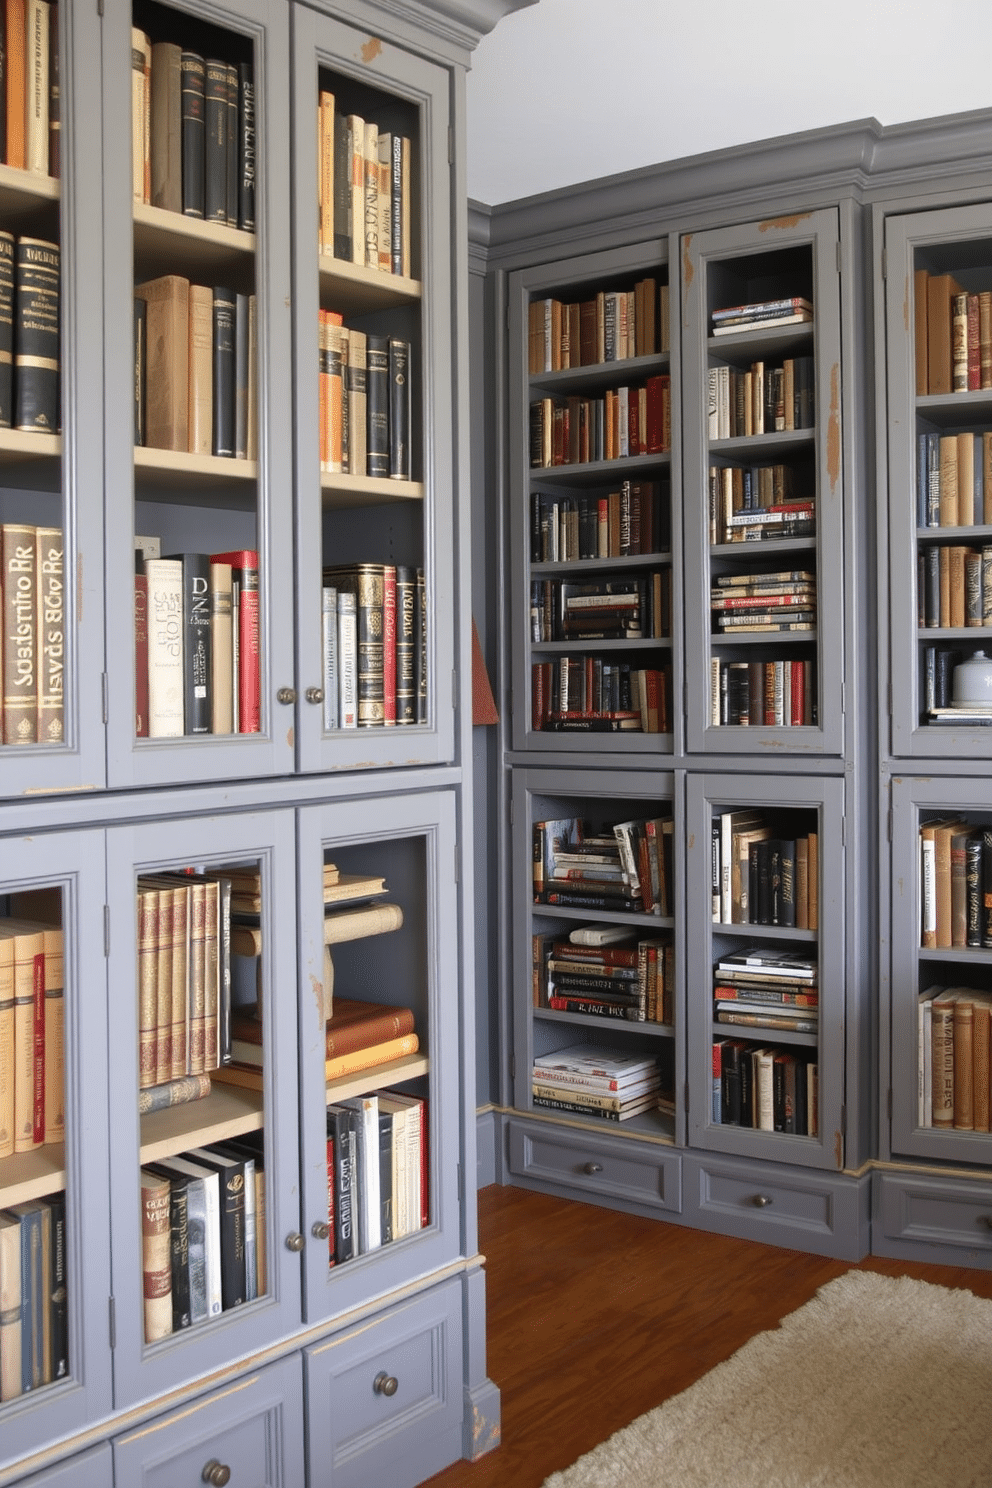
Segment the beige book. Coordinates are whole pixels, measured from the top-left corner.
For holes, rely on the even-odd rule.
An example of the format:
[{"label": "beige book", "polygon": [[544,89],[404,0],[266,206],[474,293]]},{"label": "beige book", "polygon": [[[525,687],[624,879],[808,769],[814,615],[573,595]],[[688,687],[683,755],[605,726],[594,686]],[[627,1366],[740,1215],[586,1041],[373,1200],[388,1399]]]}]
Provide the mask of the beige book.
[{"label": "beige book", "polygon": [[974,1000],[972,1035],[973,1087],[973,1117],[974,1131],[989,1132],[992,1113],[990,1109],[990,1035],[992,1031],[992,998],[989,994],[975,993]]},{"label": "beige book", "polygon": [[[40,928],[20,928],[15,922],[0,926],[0,933],[13,939],[14,1016],[14,1153],[28,1152],[42,1145],[44,1134],[44,1050],[43,1039],[45,956],[44,931]],[[36,1035],[39,1023],[42,1030],[40,1038]]]},{"label": "beige book", "polygon": [[12,1156],[14,1149],[15,1102],[14,1098],[15,1052],[14,951],[12,938],[0,934],[0,1159]]},{"label": "beige book", "polygon": [[182,213],[181,117],[182,49],[178,43],[170,41],[155,41],[151,48],[150,137],[150,202],[160,209]]},{"label": "beige book", "polygon": [[954,1081],[953,1106],[953,1125],[956,1130],[974,1130],[974,1090],[973,1043],[974,1001],[966,992],[961,992],[953,1005],[953,1059]]},{"label": "beige book", "polygon": [[12,1214],[0,1212],[0,1403],[19,1397],[22,1392],[22,1351],[21,1228],[19,1219]]},{"label": "beige book", "polygon": [[190,918],[188,884],[170,875],[142,877],[141,886],[159,893],[158,959],[156,975],[156,1039],[155,1044],[156,1086],[182,1078],[187,1072],[187,1014],[188,998]]},{"label": "beige book", "polygon": [[154,1084],[161,1084],[172,1078],[172,1047],[171,1043],[173,976],[173,947],[175,931],[175,891],[172,885],[162,882],[159,886],[156,946],[156,1003]]},{"label": "beige book", "polygon": [[972,526],[974,522],[975,489],[974,468],[975,460],[974,449],[976,434],[970,430],[957,434],[957,510],[958,524],[964,526]]},{"label": "beige book", "polygon": [[378,269],[379,265],[378,239],[379,235],[379,193],[378,126],[374,122],[366,121],[364,131],[363,162],[363,181],[364,185],[363,212],[357,222],[364,224],[365,251],[364,262],[367,267]]},{"label": "beige book", "polygon": [[935,1129],[951,1129],[954,1124],[954,1003],[958,994],[957,989],[946,989],[935,996],[932,1002],[931,1040],[932,1054],[931,1073],[932,1103],[932,1124]]},{"label": "beige book", "polygon": [[50,11],[48,0],[25,0],[25,169],[47,177],[49,170],[49,39]]},{"label": "beige book", "polygon": [[185,452],[189,451],[189,281],[177,275],[166,275],[135,286],[134,295],[146,301],[146,417],[145,442],[148,447]]},{"label": "beige book", "polygon": [[412,235],[411,210],[412,194],[411,190],[412,146],[410,138],[404,136],[402,142],[401,165],[401,210],[402,274],[407,277],[412,277]]},{"label": "beige book", "polygon": [[182,566],[180,559],[146,559],[147,591],[149,733],[150,737],[181,737],[185,731],[182,632],[183,613]]},{"label": "beige book", "polygon": [[44,1080],[44,1140],[46,1144],[65,1140],[65,1019],[64,935],[61,925],[49,925],[44,928],[45,951]]},{"label": "beige book", "polygon": [[378,169],[377,174],[378,234],[378,268],[389,274],[392,270],[392,155],[393,135],[388,132],[381,132],[378,137],[377,146]]},{"label": "beige book", "polygon": [[190,926],[189,1047],[189,1074],[204,1073],[208,1067],[206,1055],[207,1014],[206,959],[206,883],[201,877],[191,878],[190,895]]},{"label": "beige book", "polygon": [[220,941],[220,887],[218,881],[208,878],[203,881],[204,905],[204,1057],[207,1070],[216,1069],[220,1063],[220,974],[221,964]]},{"label": "beige book", "polygon": [[37,670],[36,529],[24,524],[4,523],[0,531],[0,592],[2,596],[3,644],[3,741],[7,744],[29,744],[37,741]]},{"label": "beige book", "polygon": [[149,86],[151,62],[151,43],[148,35],[136,27],[132,27],[132,194],[135,202],[144,203],[150,200],[150,107]]},{"label": "beige book", "polygon": [[365,264],[364,205],[364,157],[365,121],[358,115],[348,115],[347,122],[350,144],[352,218],[352,261],[359,264]]},{"label": "beige book", "polygon": [[348,361],[345,369],[348,410],[348,445],[346,469],[350,473],[364,476],[367,471],[367,340],[365,332],[349,327],[348,340]]},{"label": "beige book", "polygon": [[188,293],[189,315],[188,350],[188,445],[190,452],[208,455],[212,453],[213,405],[213,290],[207,286],[190,284]]},{"label": "beige book", "polygon": [[321,89],[318,106],[318,193],[319,215],[319,251],[321,255],[334,256],[334,156],[335,98],[332,93]]},{"label": "beige book", "polygon": [[808,835],[807,864],[808,894],[808,909],[807,914],[808,928],[812,930],[819,930],[819,881],[818,834],[812,832]]},{"label": "beige book", "polygon": [[338,910],[326,915],[324,921],[324,944],[333,944],[390,932],[401,927],[403,923],[402,907],[397,903],[387,902],[381,904]]},{"label": "beige book", "polygon": [[151,1343],[172,1333],[171,1261],[170,1244],[170,1179],[145,1169],[141,1169],[142,1218],[142,1259],[145,1343]]},{"label": "beige book", "polygon": [[939,439],[939,492],[940,526],[956,526],[959,522],[958,497],[958,441],[956,435],[944,435]]},{"label": "beige book", "polygon": [[65,661],[64,586],[64,545],[62,529],[38,526],[36,534],[37,739],[45,743],[61,743],[64,736],[64,683]]},{"label": "beige book", "polygon": [[137,965],[136,969],[138,1012],[138,1051],[139,1089],[151,1087],[156,1083],[156,1060],[157,1054],[156,1033],[158,1009],[157,986],[158,890],[139,882],[137,892]]},{"label": "beige book", "polygon": [[233,733],[233,641],[232,618],[232,565],[225,563],[211,562],[210,570],[211,626],[211,701],[212,709],[211,732],[216,735]]}]

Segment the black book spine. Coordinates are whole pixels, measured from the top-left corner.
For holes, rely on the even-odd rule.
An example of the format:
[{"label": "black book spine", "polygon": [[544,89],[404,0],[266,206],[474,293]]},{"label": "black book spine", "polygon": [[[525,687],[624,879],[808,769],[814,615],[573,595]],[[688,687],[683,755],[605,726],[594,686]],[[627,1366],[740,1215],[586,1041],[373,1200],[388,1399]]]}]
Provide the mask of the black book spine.
[{"label": "black book spine", "polygon": [[226,86],[227,114],[225,135],[226,155],[226,221],[229,226],[237,229],[239,218],[240,179],[240,134],[239,83],[238,68],[229,62],[226,66]]},{"label": "black book spine", "polygon": [[402,185],[404,137],[394,132],[391,138],[390,182],[391,259],[391,266],[393,274],[404,274],[403,256],[403,189]]},{"label": "black book spine", "polygon": [[392,1118],[390,1113],[383,1111],[379,1113],[380,1206],[381,1220],[381,1238],[384,1245],[393,1239],[392,1151]]},{"label": "black book spine", "polygon": [[255,93],[253,67],[250,62],[240,62],[238,68],[239,108],[238,118],[240,147],[239,161],[238,226],[244,231],[255,232],[256,138]]},{"label": "black book spine", "polygon": [[227,64],[217,59],[207,59],[205,65],[204,106],[205,130],[204,159],[204,215],[206,220],[226,224],[228,204],[227,189],[228,161],[227,139],[228,133],[228,97]]},{"label": "black book spine", "polygon": [[192,1321],[190,1294],[188,1205],[187,1183],[184,1179],[170,1176],[170,1248],[173,1326],[173,1332],[189,1327]]},{"label": "black book spine", "polygon": [[415,723],[417,717],[416,694],[416,576],[413,567],[397,565],[396,574],[396,725]]},{"label": "black book spine", "polygon": [[738,1064],[740,1089],[739,1112],[739,1124],[744,1127],[754,1127],[753,1109],[755,1076],[753,1051],[746,1049],[740,1054]]},{"label": "black book spine", "polygon": [[182,84],[181,99],[182,172],[182,209],[184,214],[203,219],[205,211],[205,62],[203,57],[193,51],[183,51],[181,59]]},{"label": "black book spine", "polygon": [[248,459],[249,370],[249,294],[239,292],[236,296],[235,311],[235,415],[234,452],[237,459]]},{"label": "black book spine", "polygon": [[410,436],[412,416],[411,397],[411,343],[392,336],[389,341],[389,475],[393,479],[411,480]]},{"label": "black book spine", "polygon": [[236,294],[227,288],[215,287],[213,307],[213,426],[212,451],[214,455],[232,457],[235,453],[236,345]]},{"label": "black book spine", "polygon": [[415,637],[416,715],[417,724],[427,723],[429,684],[428,670],[427,611],[426,592],[424,571],[419,567],[416,571]]},{"label": "black book spine", "polygon": [[992,827],[983,829],[982,836],[982,893],[981,944],[985,947],[992,947]]},{"label": "black book spine", "polygon": [[336,112],[334,123],[334,256],[348,261],[352,260],[352,207],[351,184],[351,155],[350,136],[346,118]]},{"label": "black book spine", "polygon": [[980,947],[982,942],[983,872],[983,837],[976,834],[968,837],[966,844],[966,945],[972,947]]},{"label": "black book spine", "polygon": [[143,446],[145,442],[145,391],[147,312],[146,301],[140,297],[134,298],[133,369],[134,421],[134,438],[136,446]]},{"label": "black book spine", "polygon": [[728,1041],[721,1046],[721,1123],[725,1125],[741,1125],[740,1084],[740,1070],[742,1055],[741,1045],[733,1041]]},{"label": "black book spine", "polygon": [[210,559],[208,554],[187,553],[170,555],[182,562],[183,579],[184,734],[203,734],[211,732],[211,630]]},{"label": "black book spine", "polygon": [[357,1255],[357,1195],[355,1189],[356,1167],[355,1113],[347,1108],[331,1106],[327,1114],[329,1134],[333,1136],[334,1164],[334,1198],[335,1262],[340,1265]]},{"label": "black book spine", "polygon": [[[59,0],[51,0],[49,22],[49,176],[58,179],[60,175],[61,138],[60,119],[61,104],[60,89]],[[0,147],[0,158],[2,158],[2,147]]]},{"label": "black book spine", "polygon": [[390,393],[390,337],[369,333],[367,340],[367,474],[371,477],[384,478],[390,476],[390,442],[389,419]]},{"label": "black book spine", "polygon": [[794,927],[796,922],[795,917],[796,906],[795,901],[795,840],[782,839],[778,844],[780,851],[780,876],[776,923],[781,926]]},{"label": "black book spine", "polygon": [[220,1204],[221,1279],[222,1310],[227,1310],[242,1304],[246,1299],[245,1218],[245,1161],[234,1159],[220,1159],[207,1149],[193,1152],[194,1159],[212,1167],[218,1172]]},{"label": "black book spine", "polygon": [[60,251],[57,243],[23,237],[17,240],[15,255],[14,376],[15,428],[56,434],[59,429],[59,339]]},{"label": "black book spine", "polygon": [[13,364],[15,277],[15,240],[13,234],[0,230],[0,427],[11,428],[13,420]]},{"label": "black book spine", "polygon": [[65,1195],[61,1193],[47,1200],[51,1211],[50,1315],[51,1337],[52,1379],[56,1380],[67,1377],[69,1365],[68,1354],[68,1318],[66,1224]]}]

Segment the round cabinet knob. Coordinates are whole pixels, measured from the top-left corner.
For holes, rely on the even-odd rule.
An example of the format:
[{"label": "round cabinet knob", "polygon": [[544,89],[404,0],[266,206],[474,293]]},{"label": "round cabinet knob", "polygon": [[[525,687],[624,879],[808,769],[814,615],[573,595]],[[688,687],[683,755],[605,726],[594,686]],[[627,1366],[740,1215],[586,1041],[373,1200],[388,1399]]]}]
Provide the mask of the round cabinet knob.
[{"label": "round cabinet knob", "polygon": [[306,689],[305,696],[308,703],[316,705],[323,703],[325,694],[323,688],[317,687],[310,687]]},{"label": "round cabinet knob", "polygon": [[296,702],[297,694],[295,688],[287,687],[283,687],[277,690],[276,698],[279,703],[285,705],[290,705]]},{"label": "round cabinet knob", "polygon": [[583,1173],[590,1175],[596,1174],[602,1172],[602,1165],[593,1161],[589,1161],[584,1164],[582,1168]]},{"label": "round cabinet knob", "polygon": [[330,1233],[330,1227],[328,1223],[318,1221],[313,1224],[311,1231],[313,1237],[319,1240],[328,1240]]},{"label": "round cabinet knob", "polygon": [[231,1475],[231,1468],[215,1459],[211,1459],[204,1467],[201,1477],[203,1482],[211,1485],[215,1488],[222,1488],[229,1483]]},{"label": "round cabinet knob", "polygon": [[758,1207],[764,1207],[769,1206],[774,1202],[770,1196],[762,1194],[756,1194],[753,1199],[753,1203]]},{"label": "round cabinet knob", "polygon": [[305,1243],[304,1238],[299,1232],[291,1232],[286,1238],[285,1243],[288,1249],[294,1252],[300,1252],[303,1248]]},{"label": "round cabinet knob", "polygon": [[389,1397],[393,1396],[396,1392],[398,1387],[398,1380],[382,1370],[375,1378],[373,1382],[373,1389],[375,1393]]},{"label": "round cabinet knob", "polygon": [[992,1215],[987,1215],[983,1217],[981,1222],[990,1229],[992,1229]]}]

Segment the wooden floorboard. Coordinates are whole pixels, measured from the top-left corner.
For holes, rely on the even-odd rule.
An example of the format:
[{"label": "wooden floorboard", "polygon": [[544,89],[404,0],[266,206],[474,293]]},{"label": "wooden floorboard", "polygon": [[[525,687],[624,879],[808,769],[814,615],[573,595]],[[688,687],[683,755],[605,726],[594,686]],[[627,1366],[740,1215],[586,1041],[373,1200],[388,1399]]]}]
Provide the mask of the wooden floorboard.
[{"label": "wooden floorboard", "polygon": [[479,1194],[480,1248],[487,1259],[488,1373],[502,1393],[502,1444],[475,1464],[460,1462],[429,1480],[431,1488],[540,1488],[549,1473],[564,1468],[616,1430],[683,1389],[733,1353],[755,1333],[771,1327],[810,1298],[819,1286],[853,1268],[908,1275],[992,1298],[992,1270],[933,1266],[868,1258],[857,1266],[752,1242],[731,1239],[511,1187],[492,1186]]}]

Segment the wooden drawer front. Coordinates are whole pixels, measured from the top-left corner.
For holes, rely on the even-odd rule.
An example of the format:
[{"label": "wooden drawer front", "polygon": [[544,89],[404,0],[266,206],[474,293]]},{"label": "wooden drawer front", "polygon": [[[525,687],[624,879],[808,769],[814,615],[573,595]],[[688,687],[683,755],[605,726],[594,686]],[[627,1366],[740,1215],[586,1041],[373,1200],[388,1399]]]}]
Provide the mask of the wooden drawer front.
[{"label": "wooden drawer front", "polygon": [[755,1164],[725,1162],[686,1156],[686,1220],[700,1228],[847,1259],[860,1259],[868,1250],[868,1180],[833,1178],[798,1170],[787,1171],[759,1169]]},{"label": "wooden drawer front", "polygon": [[305,1481],[301,1361],[297,1354],[272,1364],[150,1423],[114,1441],[114,1488],[202,1488],[208,1463],[230,1469],[229,1483],[247,1488],[299,1488]]},{"label": "wooden drawer front", "polygon": [[955,1179],[882,1173],[876,1175],[875,1229],[884,1239],[930,1245],[948,1245],[992,1253],[992,1184]]},{"label": "wooden drawer front", "polygon": [[113,1488],[114,1482],[113,1456],[109,1444],[105,1443],[86,1452],[80,1454],[29,1477],[16,1479],[18,1488]]},{"label": "wooden drawer front", "polygon": [[310,1488],[412,1488],[460,1456],[463,1418],[462,1282],[458,1277],[338,1334],[305,1352],[309,1433]]},{"label": "wooden drawer front", "polygon": [[681,1212],[681,1160],[678,1154],[657,1145],[609,1137],[602,1133],[586,1134],[571,1128],[513,1121],[509,1122],[509,1165],[512,1172],[522,1177],[568,1187],[589,1198],[596,1196],[620,1199],[672,1213]]}]

